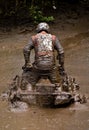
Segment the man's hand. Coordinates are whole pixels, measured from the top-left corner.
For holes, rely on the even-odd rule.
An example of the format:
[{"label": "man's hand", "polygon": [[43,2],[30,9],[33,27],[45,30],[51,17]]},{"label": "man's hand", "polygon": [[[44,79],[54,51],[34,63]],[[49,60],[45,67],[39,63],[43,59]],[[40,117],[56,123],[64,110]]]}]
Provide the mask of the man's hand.
[{"label": "man's hand", "polygon": [[64,67],[59,65],[59,73],[61,76],[65,76],[66,74],[65,69],[64,71]]},{"label": "man's hand", "polygon": [[21,68],[24,70],[31,70],[33,67],[32,63],[28,63],[26,64]]}]

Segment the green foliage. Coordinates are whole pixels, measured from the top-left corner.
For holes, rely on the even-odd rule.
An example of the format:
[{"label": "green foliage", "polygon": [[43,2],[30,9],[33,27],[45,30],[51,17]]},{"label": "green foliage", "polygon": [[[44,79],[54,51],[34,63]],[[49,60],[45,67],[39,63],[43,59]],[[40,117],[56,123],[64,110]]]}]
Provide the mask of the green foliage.
[{"label": "green foliage", "polygon": [[[29,22],[29,19],[34,21],[34,23],[43,22],[43,21],[46,22],[52,22],[54,21],[54,17],[52,16],[48,16],[47,12],[51,12],[50,9],[51,9],[55,12],[61,9],[61,8],[58,7],[62,7],[62,3],[64,5],[68,3],[71,3],[73,5],[74,3],[79,4],[79,6],[83,5],[82,6],[87,8],[88,11],[89,5],[89,0],[0,0],[0,23],[2,19],[2,22],[4,18],[8,20],[9,22],[11,18],[13,21],[12,21],[13,23],[17,22],[18,24],[18,21],[22,21],[27,19]],[[53,5],[57,7],[57,10],[53,8]],[[47,15],[44,14],[45,11]],[[69,10],[68,7],[67,10]],[[14,20],[12,19],[15,19],[15,22]]]},{"label": "green foliage", "polygon": [[43,16],[42,10],[41,12],[40,9],[36,6],[34,7],[33,5],[30,9],[30,15],[32,18],[34,22],[34,23],[43,22],[53,22],[54,21],[54,17],[52,16]]},{"label": "green foliage", "polygon": [[52,16],[47,16],[49,17],[43,16],[42,20],[41,21],[49,22],[53,22],[54,21],[54,17]]}]

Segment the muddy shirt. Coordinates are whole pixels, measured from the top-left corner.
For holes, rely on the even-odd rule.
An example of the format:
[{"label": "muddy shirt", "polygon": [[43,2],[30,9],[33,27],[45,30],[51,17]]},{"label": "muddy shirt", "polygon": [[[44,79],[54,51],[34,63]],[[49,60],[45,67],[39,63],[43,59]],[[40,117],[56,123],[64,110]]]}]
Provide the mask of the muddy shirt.
[{"label": "muddy shirt", "polygon": [[35,43],[35,47],[38,58],[41,57],[49,57],[53,55],[53,49],[52,36],[51,34],[37,34],[36,37],[34,45]]},{"label": "muddy shirt", "polygon": [[28,44],[24,49],[24,55],[26,59],[27,57],[29,61],[30,52],[32,48],[33,49],[34,47],[35,53],[35,63],[36,67],[43,70],[52,69],[55,64],[55,59],[54,50],[56,49],[58,53],[59,56],[60,54],[64,53],[63,49],[59,41],[56,37],[56,36],[46,33],[45,34],[43,33],[39,33],[36,35],[31,37],[31,38]]},{"label": "muddy shirt", "polygon": [[35,57],[36,60],[35,63],[37,67],[38,68],[44,70],[48,70],[53,68],[55,62],[54,61],[54,48],[52,39],[52,35],[47,33],[46,34],[42,34],[40,33],[36,35],[34,40],[35,52],[36,56]]}]

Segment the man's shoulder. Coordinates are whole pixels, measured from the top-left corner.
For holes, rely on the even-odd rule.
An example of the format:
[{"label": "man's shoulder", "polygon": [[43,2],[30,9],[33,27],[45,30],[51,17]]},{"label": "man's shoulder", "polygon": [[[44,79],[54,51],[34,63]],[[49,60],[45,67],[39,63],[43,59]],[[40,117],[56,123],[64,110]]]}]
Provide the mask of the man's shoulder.
[{"label": "man's shoulder", "polygon": [[33,42],[36,38],[38,36],[36,35],[32,35],[31,38]]},{"label": "man's shoulder", "polygon": [[52,40],[55,41],[56,40],[56,36],[52,34]]}]

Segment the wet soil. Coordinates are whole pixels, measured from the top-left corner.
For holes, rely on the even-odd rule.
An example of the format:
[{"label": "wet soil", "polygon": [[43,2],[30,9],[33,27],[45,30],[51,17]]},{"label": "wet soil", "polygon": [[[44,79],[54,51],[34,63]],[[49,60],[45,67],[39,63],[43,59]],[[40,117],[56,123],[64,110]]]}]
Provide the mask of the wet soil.
[{"label": "wet soil", "polygon": [[[83,104],[74,104],[65,108],[49,109],[51,108],[41,108],[34,106],[29,106],[28,110],[24,111],[17,111],[12,112],[9,110],[7,102],[0,99],[0,130],[60,130],[89,130],[89,103]],[[81,90],[80,88],[81,93],[85,93],[85,94],[89,95],[89,15],[87,14],[85,15],[84,15],[78,19],[65,19],[64,16],[60,19],[58,18],[55,24],[51,25],[52,29],[50,30],[59,37],[60,41],[64,48],[65,52],[65,68],[68,74],[76,78],[77,81],[80,85]],[[21,69],[24,63],[23,53],[22,52],[23,48],[28,41],[30,36],[35,33],[26,30],[26,28],[23,32],[24,28],[16,28],[8,32],[2,31],[0,33],[0,93],[2,93],[2,91],[6,90],[8,85],[12,80],[15,76],[17,74],[21,75],[20,74],[22,73],[22,69]],[[31,59],[32,61],[33,59],[33,54]]]}]

